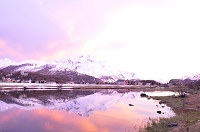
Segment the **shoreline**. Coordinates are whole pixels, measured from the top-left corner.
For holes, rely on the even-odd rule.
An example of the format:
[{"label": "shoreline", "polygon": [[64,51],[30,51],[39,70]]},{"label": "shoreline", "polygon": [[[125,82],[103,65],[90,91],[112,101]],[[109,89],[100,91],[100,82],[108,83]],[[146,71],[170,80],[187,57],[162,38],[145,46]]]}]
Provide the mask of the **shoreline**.
[{"label": "shoreline", "polygon": [[185,98],[176,97],[174,96],[152,97],[152,99],[156,100],[160,100],[160,102],[172,108],[172,109],[176,115],[172,117],[168,118],[153,119],[149,121],[152,123],[150,123],[145,126],[143,131],[146,132],[153,132],[157,131],[162,132],[181,132],[179,131],[188,132],[199,132],[200,130],[200,91],[194,91],[193,93],[189,95]]},{"label": "shoreline", "polygon": [[168,87],[168,88],[153,86],[148,86],[130,85],[118,85],[100,84],[54,84],[36,83],[0,83],[0,89],[12,89],[12,88],[16,89],[27,88],[25,89],[40,88],[55,89],[60,88],[60,89],[64,88],[73,89],[133,89],[137,90],[152,91],[156,90],[161,91],[174,91],[172,90],[176,87]]}]

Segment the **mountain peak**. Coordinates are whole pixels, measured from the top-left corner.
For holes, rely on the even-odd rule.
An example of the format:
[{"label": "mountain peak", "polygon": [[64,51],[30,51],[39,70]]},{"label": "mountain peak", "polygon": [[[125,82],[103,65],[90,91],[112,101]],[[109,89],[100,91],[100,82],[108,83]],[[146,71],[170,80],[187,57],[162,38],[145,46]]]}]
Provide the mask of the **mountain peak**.
[{"label": "mountain peak", "polygon": [[0,68],[2,68],[6,67],[10,65],[16,65],[18,63],[14,61],[7,58],[3,58],[5,59],[0,59]]},{"label": "mountain peak", "polygon": [[88,59],[92,57],[89,55],[82,55],[78,58],[87,58]]},{"label": "mountain peak", "polygon": [[0,60],[1,61],[13,61],[8,58],[4,58]]}]

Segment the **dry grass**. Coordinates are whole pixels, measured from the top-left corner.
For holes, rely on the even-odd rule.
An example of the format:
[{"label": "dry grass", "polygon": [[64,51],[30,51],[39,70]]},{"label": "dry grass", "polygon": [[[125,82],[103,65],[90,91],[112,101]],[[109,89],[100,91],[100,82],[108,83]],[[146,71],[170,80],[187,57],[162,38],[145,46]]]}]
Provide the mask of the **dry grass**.
[{"label": "dry grass", "polygon": [[[171,132],[169,131],[177,132],[182,131],[180,132],[185,132],[189,131],[193,132],[197,131],[199,132],[200,128],[200,126],[196,126],[197,123],[199,123],[200,116],[200,112],[198,111],[191,111],[193,112],[188,112],[182,113],[173,117],[169,118],[151,119],[149,119],[149,121],[143,130],[140,131],[143,132]],[[174,125],[172,124],[176,124],[179,126],[170,127],[170,125]]]},{"label": "dry grass", "polygon": [[[185,104],[183,106],[183,99],[181,98],[176,97],[172,96],[164,97],[153,97],[153,99],[161,100],[161,102],[166,104],[171,107],[176,114],[176,116],[168,118],[153,119],[149,119],[149,121],[143,129],[142,132],[185,132],[200,132],[200,112],[197,108],[196,110],[196,106],[198,106],[200,102],[200,92],[198,91],[199,92],[195,92],[195,94],[192,94],[185,98],[184,99]],[[173,124],[177,124],[179,126],[169,127],[169,126]]]}]

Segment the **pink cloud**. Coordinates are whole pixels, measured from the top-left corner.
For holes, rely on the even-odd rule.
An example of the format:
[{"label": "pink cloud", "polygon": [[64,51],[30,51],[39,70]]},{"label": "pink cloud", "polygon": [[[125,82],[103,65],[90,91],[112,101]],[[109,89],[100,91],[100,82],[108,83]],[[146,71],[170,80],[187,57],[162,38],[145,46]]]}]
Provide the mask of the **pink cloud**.
[{"label": "pink cloud", "polygon": [[22,53],[21,54],[19,49],[21,48],[11,47],[9,47],[6,43],[5,41],[1,40],[0,41],[0,51],[1,49],[0,55],[9,56],[13,56],[14,58],[23,59],[24,59],[24,57]]}]

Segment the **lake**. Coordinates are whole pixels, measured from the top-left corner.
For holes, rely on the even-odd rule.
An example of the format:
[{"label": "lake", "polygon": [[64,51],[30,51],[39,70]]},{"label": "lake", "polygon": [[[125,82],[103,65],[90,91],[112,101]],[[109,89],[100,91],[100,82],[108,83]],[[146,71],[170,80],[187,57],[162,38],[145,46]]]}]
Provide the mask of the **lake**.
[{"label": "lake", "polygon": [[[154,100],[140,97],[141,91],[140,92],[128,89],[91,89],[89,90],[41,90],[19,91],[1,91],[0,96],[0,132],[132,132],[136,131],[144,125],[145,125],[149,117],[155,118],[162,117],[166,117],[175,116],[174,112],[170,108],[165,105],[160,105],[158,100]],[[173,92],[159,91],[153,92],[144,92],[148,95],[153,96],[153,95],[158,96],[173,95]],[[161,114],[158,114],[157,111],[161,111]]]}]

